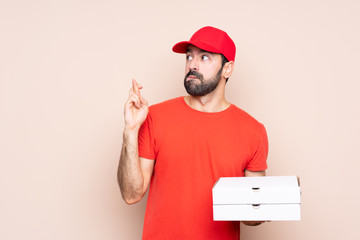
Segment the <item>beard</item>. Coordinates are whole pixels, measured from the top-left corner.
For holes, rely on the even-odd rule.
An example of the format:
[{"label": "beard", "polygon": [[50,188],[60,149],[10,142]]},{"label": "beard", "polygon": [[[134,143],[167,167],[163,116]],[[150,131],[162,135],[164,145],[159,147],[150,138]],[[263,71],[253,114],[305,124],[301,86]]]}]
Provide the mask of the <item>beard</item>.
[{"label": "beard", "polygon": [[[223,68],[222,66],[215,76],[213,76],[205,81],[203,76],[200,72],[190,70],[186,75],[184,79],[184,85],[187,92],[189,94],[193,96],[204,96],[214,91],[217,87],[219,83],[221,78],[221,73]],[[198,79],[192,79],[188,80],[186,79],[190,76],[194,76]],[[197,80],[200,80],[200,83],[196,83]]]}]

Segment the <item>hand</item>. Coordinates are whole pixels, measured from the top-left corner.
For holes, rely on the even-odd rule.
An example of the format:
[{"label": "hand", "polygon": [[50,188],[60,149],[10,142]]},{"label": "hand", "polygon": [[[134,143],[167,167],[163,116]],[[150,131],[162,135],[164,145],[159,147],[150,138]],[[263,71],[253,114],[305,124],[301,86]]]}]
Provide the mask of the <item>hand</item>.
[{"label": "hand", "polygon": [[252,226],[257,226],[265,222],[266,221],[241,221],[241,223],[245,224],[243,225]]},{"label": "hand", "polygon": [[148,113],[148,103],[146,99],[141,96],[140,91],[143,87],[139,84],[137,83],[135,79],[132,79],[132,86],[129,92],[129,97],[125,105],[124,115],[125,117],[125,128],[132,130],[137,130],[139,129],[146,118]]}]

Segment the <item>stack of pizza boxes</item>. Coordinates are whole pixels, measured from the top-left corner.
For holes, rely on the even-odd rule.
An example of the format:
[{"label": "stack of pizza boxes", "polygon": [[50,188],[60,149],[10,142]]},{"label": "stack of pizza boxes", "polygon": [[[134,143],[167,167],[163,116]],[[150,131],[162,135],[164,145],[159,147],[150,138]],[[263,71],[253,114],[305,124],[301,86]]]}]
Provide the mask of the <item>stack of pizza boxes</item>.
[{"label": "stack of pizza boxes", "polygon": [[230,177],[220,178],[215,184],[212,190],[213,198],[213,217],[215,221],[295,221],[301,219],[301,194],[299,180],[296,176],[265,176],[263,177]]}]

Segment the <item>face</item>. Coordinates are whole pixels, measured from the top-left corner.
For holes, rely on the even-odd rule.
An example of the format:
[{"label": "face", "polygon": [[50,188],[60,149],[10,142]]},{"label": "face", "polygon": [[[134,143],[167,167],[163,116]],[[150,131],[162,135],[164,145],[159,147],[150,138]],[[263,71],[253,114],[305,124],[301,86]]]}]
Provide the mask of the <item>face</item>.
[{"label": "face", "polygon": [[204,51],[194,46],[189,45],[186,55],[186,65],[185,70],[187,74],[184,79],[184,85],[188,94],[195,96],[202,96],[206,95],[210,93],[216,89],[221,79],[222,73],[222,59],[220,54],[213,53]]}]

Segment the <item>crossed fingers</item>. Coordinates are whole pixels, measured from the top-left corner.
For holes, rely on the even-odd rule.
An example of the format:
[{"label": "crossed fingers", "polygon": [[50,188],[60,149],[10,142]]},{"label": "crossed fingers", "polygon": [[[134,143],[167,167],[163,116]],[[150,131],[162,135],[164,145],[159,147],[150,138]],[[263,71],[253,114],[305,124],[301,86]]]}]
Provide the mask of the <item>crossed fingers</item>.
[{"label": "crossed fingers", "polygon": [[129,91],[129,100],[138,108],[140,108],[142,103],[144,103],[144,100],[140,93],[140,89],[144,88],[138,83],[137,83],[135,79],[132,79],[132,86],[130,90]]}]

